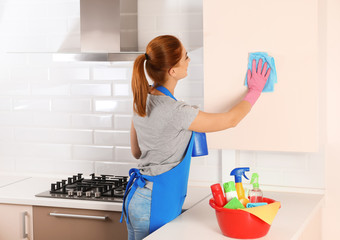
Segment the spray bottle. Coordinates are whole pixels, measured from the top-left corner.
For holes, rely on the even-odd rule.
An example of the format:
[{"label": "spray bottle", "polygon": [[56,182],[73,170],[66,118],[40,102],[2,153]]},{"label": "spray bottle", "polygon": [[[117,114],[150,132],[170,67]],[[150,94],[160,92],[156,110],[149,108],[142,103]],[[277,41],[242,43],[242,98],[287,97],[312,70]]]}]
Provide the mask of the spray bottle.
[{"label": "spray bottle", "polygon": [[249,190],[249,197],[250,203],[256,203],[263,202],[263,194],[259,187],[259,185],[258,181],[259,175],[257,173],[253,173],[252,175],[251,182],[249,183],[253,184],[253,189],[251,190]]},{"label": "spray bottle", "polygon": [[249,203],[249,201],[245,196],[245,192],[242,183],[242,176],[243,176],[248,180],[249,180],[245,174],[246,171],[249,171],[249,167],[245,167],[243,168],[236,168],[232,170],[230,174],[231,176],[235,176],[235,181],[236,193],[237,191],[239,201],[246,207],[247,203]]}]

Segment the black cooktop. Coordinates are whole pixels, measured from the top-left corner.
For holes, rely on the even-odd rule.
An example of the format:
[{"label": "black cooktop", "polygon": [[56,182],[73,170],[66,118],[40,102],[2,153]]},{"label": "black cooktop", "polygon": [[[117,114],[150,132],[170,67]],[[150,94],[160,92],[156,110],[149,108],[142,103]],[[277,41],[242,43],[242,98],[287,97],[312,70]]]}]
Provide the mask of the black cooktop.
[{"label": "black cooktop", "polygon": [[93,173],[89,175],[89,178],[84,178],[82,173],[78,173],[78,174],[63,180],[52,183],[50,190],[34,195],[38,197],[59,198],[64,199],[89,200],[98,201],[123,202],[123,198],[126,187],[129,177],[125,176],[103,175],[97,176]]}]

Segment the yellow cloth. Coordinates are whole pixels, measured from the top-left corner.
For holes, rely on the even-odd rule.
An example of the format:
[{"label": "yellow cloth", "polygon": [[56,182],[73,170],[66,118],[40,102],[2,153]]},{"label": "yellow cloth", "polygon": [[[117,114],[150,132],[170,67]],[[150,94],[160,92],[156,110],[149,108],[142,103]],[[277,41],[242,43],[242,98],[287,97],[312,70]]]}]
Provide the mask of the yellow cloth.
[{"label": "yellow cloth", "polygon": [[249,212],[250,213],[258,217],[262,220],[270,225],[271,225],[281,205],[280,202],[275,202],[267,205],[250,208],[240,209],[240,210]]}]

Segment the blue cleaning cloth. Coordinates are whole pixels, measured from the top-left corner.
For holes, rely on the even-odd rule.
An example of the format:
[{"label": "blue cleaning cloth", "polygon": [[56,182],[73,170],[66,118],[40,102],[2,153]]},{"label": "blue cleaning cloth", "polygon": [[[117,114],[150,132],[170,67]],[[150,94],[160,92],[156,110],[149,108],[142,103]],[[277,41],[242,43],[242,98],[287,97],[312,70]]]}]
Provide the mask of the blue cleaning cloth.
[{"label": "blue cleaning cloth", "polygon": [[267,205],[269,203],[264,202],[261,202],[257,203],[247,203],[246,208],[250,208],[255,207]]},{"label": "blue cleaning cloth", "polygon": [[[265,52],[255,52],[249,54],[248,65],[248,69],[252,70],[252,62],[254,58],[256,61],[256,70],[257,68],[259,59],[262,59],[262,69],[264,63],[267,62],[267,69],[270,68],[271,68],[271,72],[269,77],[266,83],[262,92],[273,92],[274,90],[274,84],[277,83],[277,74],[275,65],[274,58],[270,56]],[[247,81],[247,77],[248,73],[247,73],[245,81],[245,86],[248,86]]]}]

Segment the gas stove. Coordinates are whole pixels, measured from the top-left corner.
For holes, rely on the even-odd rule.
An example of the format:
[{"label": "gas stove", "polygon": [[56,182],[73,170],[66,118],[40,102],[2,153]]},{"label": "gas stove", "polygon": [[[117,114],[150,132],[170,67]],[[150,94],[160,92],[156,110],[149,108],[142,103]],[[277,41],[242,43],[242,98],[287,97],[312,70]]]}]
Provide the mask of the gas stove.
[{"label": "gas stove", "polygon": [[57,181],[56,183],[51,183],[51,187],[49,191],[45,191],[34,196],[39,197],[58,198],[65,199],[88,200],[98,201],[119,202],[123,202],[123,198],[126,187],[129,177],[125,176],[103,175],[97,176],[93,173],[89,175],[91,177],[88,179],[84,178],[82,173],[78,173],[77,175],[74,175],[66,180]]}]

